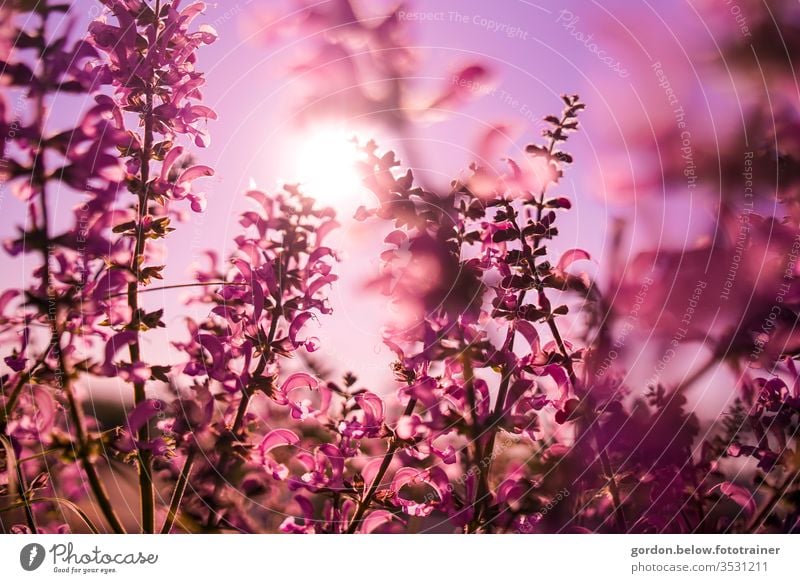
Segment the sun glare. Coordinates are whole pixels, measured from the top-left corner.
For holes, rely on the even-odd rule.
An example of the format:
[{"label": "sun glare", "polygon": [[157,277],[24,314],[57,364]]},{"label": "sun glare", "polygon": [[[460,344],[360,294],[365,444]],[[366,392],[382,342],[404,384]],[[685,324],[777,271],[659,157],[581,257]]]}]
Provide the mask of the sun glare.
[{"label": "sun glare", "polygon": [[356,166],[359,156],[358,148],[353,135],[338,129],[324,128],[309,133],[300,137],[295,162],[295,175],[306,193],[323,203],[338,207],[354,205],[361,197],[363,190],[362,182]]}]

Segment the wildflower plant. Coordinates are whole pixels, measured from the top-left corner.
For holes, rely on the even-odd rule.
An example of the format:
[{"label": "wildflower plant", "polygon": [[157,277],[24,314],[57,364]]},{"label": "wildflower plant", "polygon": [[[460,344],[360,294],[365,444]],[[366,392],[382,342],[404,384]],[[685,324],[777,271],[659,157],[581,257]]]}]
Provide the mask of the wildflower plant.
[{"label": "wildflower plant", "polygon": [[[793,336],[797,315],[791,252],[795,226],[782,221],[780,239],[766,243],[756,230],[746,243],[775,257],[772,275],[785,280],[777,315],[753,309],[746,327],[721,333],[711,361],[762,369],[741,375],[738,397],[723,421],[705,431],[687,404],[687,392],[698,374],[673,387],[659,381],[630,387],[623,367],[611,356],[622,321],[619,301],[583,270],[591,255],[580,247],[553,254],[560,218],[574,204],[560,189],[574,161],[567,148],[586,107],[577,95],[562,95],[559,114],[545,117],[541,143],[532,143],[501,172],[477,162],[442,191],[430,187],[373,140],[360,145],[360,173],[376,204],[357,210],[356,220],[388,230],[370,288],[393,307],[382,336],[395,359],[386,376],[394,391],[364,386],[352,372],[334,377],[318,359],[316,330],[325,325],[340,256],[329,235],[340,226],[335,213],[290,183],[275,191],[249,189],[229,257],[207,251],[208,264],[196,270],[187,302],[198,312],[172,340],[177,360],[145,353],[143,337],[169,320],[163,307],[151,307],[143,294],[164,276],[163,243],[183,218],[206,208],[201,182],[215,171],[195,161],[209,143],[208,122],[217,116],[202,100],[201,49],[217,40],[216,31],[201,21],[205,4],[165,0],[102,0],[103,11],[78,41],[70,29],[52,33],[48,23],[68,6],[48,1],[11,3],[14,47],[0,43],[0,77],[9,90],[0,99],[1,179],[26,208],[27,219],[3,245],[10,256],[33,256],[36,265],[23,284],[0,292],[0,335],[4,367],[0,382],[0,524],[6,532],[283,532],[287,533],[790,532],[797,530],[798,424],[800,393]],[[95,408],[90,383],[111,378],[124,384],[130,397],[118,419]],[[52,129],[48,114],[55,93],[73,93],[87,104],[74,127]],[[109,484],[120,479],[137,484],[135,511]],[[69,221],[53,218],[54,196],[73,197]],[[736,468],[741,460],[754,461],[749,483]],[[26,102],[25,115],[15,114],[6,96]],[[668,255],[660,265],[667,272],[676,259]],[[387,19],[384,30],[396,31],[397,19]],[[765,216],[761,228],[777,227]]]}]

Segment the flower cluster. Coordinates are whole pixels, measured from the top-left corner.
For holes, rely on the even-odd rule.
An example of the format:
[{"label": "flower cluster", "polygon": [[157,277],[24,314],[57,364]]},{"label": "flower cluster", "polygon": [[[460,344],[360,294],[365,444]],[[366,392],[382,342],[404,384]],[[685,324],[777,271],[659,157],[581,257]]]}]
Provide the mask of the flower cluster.
[{"label": "flower cluster", "polygon": [[[285,475],[282,465],[268,462],[267,453],[290,434],[284,429],[255,448],[251,442],[253,433],[263,430],[251,408],[266,406],[258,397],[285,408],[288,420],[320,419],[325,414],[332,391],[314,375],[302,371],[286,376],[279,364],[299,352],[306,355],[315,351],[320,341],[313,335],[320,317],[332,311],[325,293],[338,277],[331,271],[337,253],[324,243],[327,234],[338,226],[331,208],[315,209],[313,200],[303,195],[295,186],[289,185],[273,196],[254,189],[246,193],[255,208],[242,214],[240,221],[243,232],[235,240],[236,250],[226,267],[219,266],[216,256],[210,254],[211,266],[196,273],[198,283],[215,286],[189,300],[209,307],[209,317],[201,322],[188,321],[188,340],[174,343],[189,358],[180,371],[193,383],[169,405],[174,415],[160,427],[175,438],[183,473],[192,472],[194,487],[191,496],[187,495],[184,510],[187,518],[208,528],[233,527],[242,530],[256,530],[245,508],[250,496],[265,488],[263,467],[273,476]],[[181,472],[173,462],[164,468],[178,480]]]},{"label": "flower cluster", "polygon": [[[796,221],[748,213],[746,227],[725,214],[718,239],[691,251],[644,254],[608,285],[587,274],[591,254],[580,248],[559,248],[559,220],[574,204],[562,192],[562,178],[574,161],[565,144],[578,130],[585,106],[576,95],[563,95],[560,114],[544,117],[543,139],[498,170],[482,159],[444,189],[428,188],[417,173],[371,141],[360,147],[360,170],[376,204],[356,211],[356,220],[385,231],[379,269],[367,286],[389,304],[383,341],[394,355],[390,390],[364,386],[352,372],[336,377],[325,368],[318,332],[332,310],[330,296],[339,255],[330,237],[339,224],[332,208],[321,208],[295,184],[270,193],[252,188],[229,258],[210,251],[191,283],[163,287],[190,287],[187,304],[201,316],[186,319],[185,333],[171,343],[181,357],[170,363],[144,351],[143,334],[166,325],[165,307],[150,305],[141,294],[164,273],[162,244],[177,223],[206,208],[201,179],[213,176],[213,168],[195,163],[194,152],[210,144],[206,124],[217,116],[202,100],[197,51],[217,39],[213,27],[195,23],[205,4],[165,0],[101,0],[103,11],[77,43],[68,29],[53,33],[47,23],[69,7],[61,2],[11,3],[0,8],[0,80],[10,90],[0,95],[0,182],[25,206],[26,220],[2,246],[11,257],[33,256],[37,265],[22,284],[0,292],[0,529],[5,532],[283,532],[287,533],[484,532],[796,532],[800,518],[797,497],[800,390],[796,340],[798,235]],[[398,112],[400,131],[412,123],[399,79],[414,65],[397,12],[368,27],[344,1],[295,13],[303,27],[339,30],[322,36],[321,58],[340,54],[342,66],[355,66],[354,53],[365,49],[357,64],[381,78],[383,92],[368,93],[353,83],[358,108]],[[669,362],[684,341],[709,343],[709,361],[696,373],[673,385],[657,374],[636,390],[621,363],[634,322],[650,324],[667,349],[659,363]],[[688,389],[721,361],[737,373],[735,402],[720,422],[705,428],[689,406]],[[462,70],[453,85],[414,112],[447,110],[484,77],[486,70],[475,64]],[[82,95],[90,104],[71,127],[52,130],[48,112],[55,93]],[[130,397],[106,411],[91,398],[90,383],[109,383],[115,378]],[[136,483],[140,500],[132,517],[120,512],[126,491],[111,491],[111,482]],[[54,220],[54,196],[75,197],[67,220]],[[722,257],[740,255],[733,279]],[[672,295],[654,281],[672,280]]]},{"label": "flower cluster", "polygon": [[[65,513],[70,508],[82,515],[72,501],[81,499],[81,483],[87,483],[112,530],[123,530],[99,476],[96,459],[105,442],[85,417],[79,373],[89,365],[85,355],[104,333],[96,331],[91,296],[95,279],[101,277],[112,242],[113,197],[126,177],[116,151],[126,139],[112,119],[113,105],[99,96],[74,127],[53,131],[46,123],[50,98],[56,93],[93,94],[101,79],[93,65],[100,56],[87,40],[73,41],[69,29],[50,35],[47,22],[68,7],[43,1],[34,7],[9,5],[8,23],[14,23],[13,46],[0,68],[4,84],[18,92],[13,104],[4,100],[0,109],[0,128],[4,132],[2,181],[27,208],[28,221],[18,227],[18,235],[3,242],[9,255],[33,254],[41,258],[23,286],[3,291],[1,333],[9,352],[3,358],[11,373],[2,376],[3,409],[0,421],[5,437],[5,472],[18,474],[3,495],[13,495],[13,507],[25,507],[26,525],[21,530],[62,531]],[[51,214],[53,199],[62,189],[82,193],[63,232],[55,232]],[[62,474],[64,488],[56,491],[48,471],[50,451],[68,463]],[[40,496],[49,501],[38,507],[40,517],[47,516],[49,522],[40,526],[30,500]],[[83,297],[89,300],[86,313],[80,308]]]},{"label": "flower cluster", "polygon": [[[152,379],[165,380],[168,366],[143,361],[139,345],[139,332],[160,326],[163,310],[146,311],[138,302],[139,289],[159,277],[164,266],[151,264],[159,255],[153,242],[171,232],[172,202],[186,198],[197,212],[204,207],[203,195],[192,188],[193,180],[214,173],[206,166],[188,166],[176,138],[187,134],[198,147],[207,144],[204,120],[216,118],[211,110],[197,102],[204,79],[195,67],[197,48],[216,39],[215,31],[204,24],[194,33],[188,26],[205,6],[199,2],[179,11],[179,2],[156,2],[154,7],[140,1],[105,0],[106,12],[90,25],[88,38],[72,43],[69,29],[56,39],[48,35],[48,19],[69,5],[40,3],[19,20],[31,28],[17,29],[14,60],[2,63],[4,81],[26,93],[18,98],[32,104],[30,120],[4,106],[2,128],[15,145],[10,157],[4,157],[3,178],[28,208],[29,221],[16,238],[3,242],[8,254],[37,253],[42,257],[22,303],[13,303],[21,295],[13,289],[3,293],[3,336],[14,335],[17,346],[4,360],[15,375],[4,377],[4,426],[18,454],[24,445],[34,457],[19,474],[22,478],[48,459],[41,453],[50,449],[81,461],[81,472],[69,468],[74,484],[67,493],[51,491],[51,498],[79,499],[79,483],[85,479],[108,526],[117,533],[126,530],[114,509],[97,467],[126,453],[136,453],[142,493],[142,530],[152,533],[155,518],[150,464],[152,456],[164,451],[163,443],[148,438],[148,425],[140,412],[148,403],[144,385]],[[133,384],[135,407],[120,438],[84,414],[84,383],[90,376],[119,378]],[[46,126],[50,95],[66,92],[85,95],[93,102],[75,127],[54,132]],[[62,190],[77,193],[72,224],[63,233],[55,233],[49,205]],[[119,360],[119,351],[129,348],[129,361]],[[126,190],[134,195],[132,204],[119,194]],[[111,14],[118,26],[105,22]],[[24,491],[23,501],[35,492]]]}]

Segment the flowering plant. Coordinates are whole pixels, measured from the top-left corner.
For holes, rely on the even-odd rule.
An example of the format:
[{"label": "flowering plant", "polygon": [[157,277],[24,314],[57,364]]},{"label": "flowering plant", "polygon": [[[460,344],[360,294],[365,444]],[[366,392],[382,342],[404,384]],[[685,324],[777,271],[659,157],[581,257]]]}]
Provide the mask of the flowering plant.
[{"label": "flowering plant", "polygon": [[[144,295],[165,272],[163,243],[178,224],[207,207],[201,183],[215,171],[194,158],[210,141],[206,123],[218,117],[202,100],[198,52],[218,38],[213,26],[195,23],[206,6],[171,0],[101,0],[103,10],[82,40],[47,25],[66,4],[14,2],[3,8],[14,31],[0,36],[0,79],[9,90],[0,97],[1,179],[25,207],[28,220],[3,245],[8,255],[37,258],[24,283],[0,293],[0,335],[5,369],[0,377],[0,527],[7,532],[284,532],[288,533],[501,532],[791,532],[797,529],[799,374],[796,367],[796,226],[755,214],[743,246],[771,259],[758,304],[721,314],[731,328],[716,334],[711,362],[676,386],[655,378],[635,388],[618,359],[634,321],[657,321],[666,310],[680,326],[669,343],[711,335],[699,309],[709,277],[695,274],[685,256],[662,251],[658,262],[637,261],[613,298],[584,270],[592,258],[584,248],[559,248],[559,218],[574,205],[560,190],[574,159],[565,147],[586,107],[577,95],[562,95],[561,112],[544,118],[543,138],[499,170],[477,161],[445,190],[430,187],[373,140],[359,146],[359,171],[376,204],[358,209],[355,220],[387,230],[377,272],[368,285],[393,307],[382,338],[395,357],[388,375],[394,391],[364,387],[355,374],[333,375],[316,356],[321,343],[312,331],[326,323],[340,255],[328,237],[340,226],[335,213],[291,183],[272,193],[251,187],[229,258],[209,250],[207,265],[195,271],[187,303],[200,312],[172,343],[180,358],[145,354],[144,336],[165,325],[165,307],[150,307]],[[687,391],[719,361],[741,372],[736,399],[721,423],[705,428],[688,405]],[[90,102],[74,127],[53,130],[47,118],[54,97],[69,92]],[[115,378],[128,389],[123,412],[99,412],[92,401],[91,384]],[[401,24],[392,15],[378,28],[359,30],[377,56],[379,39],[398,52]],[[694,303],[690,310],[670,305],[654,281],[671,276]],[[54,220],[55,197],[62,189],[74,198],[69,220]],[[138,502],[130,508],[116,482],[135,483]],[[408,64],[409,54],[385,61],[390,77]],[[309,11],[299,13],[313,23],[336,15]],[[452,89],[428,110],[464,96]],[[24,116],[6,98],[15,96],[28,107]],[[351,52],[345,37],[323,40]],[[484,75],[468,67],[463,76]]]}]

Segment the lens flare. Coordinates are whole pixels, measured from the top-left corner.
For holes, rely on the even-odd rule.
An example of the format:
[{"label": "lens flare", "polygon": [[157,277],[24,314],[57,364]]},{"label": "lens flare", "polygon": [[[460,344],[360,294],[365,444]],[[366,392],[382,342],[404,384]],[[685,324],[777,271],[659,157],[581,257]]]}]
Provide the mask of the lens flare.
[{"label": "lens flare", "polygon": [[361,198],[363,191],[362,181],[356,165],[360,155],[355,135],[342,129],[330,128],[321,128],[300,137],[295,160],[295,178],[302,185],[304,192],[321,202],[338,208],[349,207]]}]

